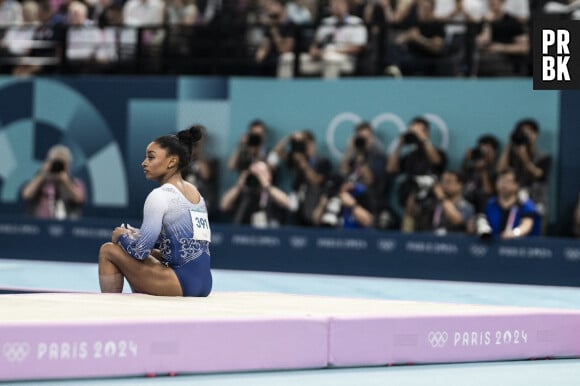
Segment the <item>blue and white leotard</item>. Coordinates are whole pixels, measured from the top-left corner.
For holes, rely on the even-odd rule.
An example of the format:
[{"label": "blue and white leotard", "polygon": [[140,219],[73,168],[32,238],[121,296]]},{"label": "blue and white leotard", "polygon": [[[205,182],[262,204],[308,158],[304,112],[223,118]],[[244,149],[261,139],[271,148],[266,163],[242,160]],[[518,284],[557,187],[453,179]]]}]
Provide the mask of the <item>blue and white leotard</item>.
[{"label": "blue and white leotard", "polygon": [[118,244],[130,255],[136,259],[143,260],[147,258],[155,247],[159,249],[166,264],[174,270],[182,287],[183,296],[206,296],[210,293],[212,286],[212,278],[210,268],[210,230],[207,218],[207,210],[203,196],[198,204],[194,204],[187,200],[179,190],[171,184],[165,184],[153,190],[148,196],[144,204],[143,221],[141,228],[132,234],[124,234],[119,237]]}]

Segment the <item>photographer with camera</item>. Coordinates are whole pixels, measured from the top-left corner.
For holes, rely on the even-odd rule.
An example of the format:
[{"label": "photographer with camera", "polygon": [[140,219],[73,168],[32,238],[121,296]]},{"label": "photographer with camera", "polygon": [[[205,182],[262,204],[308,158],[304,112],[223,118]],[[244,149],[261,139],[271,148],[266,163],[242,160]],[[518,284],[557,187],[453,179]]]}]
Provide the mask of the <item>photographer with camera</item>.
[{"label": "photographer with camera", "polygon": [[399,205],[405,209],[401,226],[403,231],[410,232],[414,230],[415,214],[420,212],[425,200],[432,197],[432,187],[438,177],[445,169],[447,162],[447,155],[441,150],[436,148],[430,141],[430,128],[429,123],[424,117],[416,117],[411,120],[407,131],[402,134],[393,152],[389,155],[386,167],[387,176],[402,175],[402,180],[399,185],[397,193]]},{"label": "photographer with camera", "polygon": [[473,205],[464,198],[462,193],[463,185],[463,177],[457,172],[450,170],[446,170],[442,175],[439,182],[432,187],[433,194],[437,200],[432,212],[431,223],[429,228],[439,235],[444,235],[453,232],[471,232],[474,228],[474,219],[475,211]]},{"label": "photographer with camera", "polygon": [[240,172],[248,169],[248,168],[254,161],[265,160],[267,154],[266,143],[266,126],[264,122],[258,119],[256,119],[249,123],[247,132],[242,135],[237,147],[231,155],[228,161],[228,169],[234,171]]},{"label": "photographer with camera", "polygon": [[500,157],[497,164],[497,170],[498,172],[507,168],[511,168],[515,170],[517,181],[521,189],[520,193],[525,197],[529,197],[536,205],[542,217],[547,218],[548,204],[548,179],[551,166],[551,156],[540,152],[537,148],[537,140],[539,133],[539,125],[534,119],[524,119],[516,123],[515,127],[510,136],[509,140]]},{"label": "photographer with camera", "polygon": [[474,206],[477,213],[481,213],[487,201],[495,192],[494,184],[496,173],[497,155],[499,147],[499,141],[492,134],[486,134],[478,138],[476,146],[467,150],[464,156],[462,164],[462,172],[465,180],[463,192],[465,198]]},{"label": "photographer with camera", "polygon": [[256,161],[251,164],[248,169],[241,172],[235,185],[228,190],[222,197],[220,204],[220,209],[232,215],[232,222],[235,224],[243,224],[250,225],[257,228],[267,228],[276,227],[285,222],[287,213],[290,206],[290,201],[287,195],[283,191],[272,185],[272,175],[269,166],[263,161]]},{"label": "photographer with camera", "polygon": [[387,187],[387,181],[385,173],[386,155],[369,122],[361,122],[355,127],[353,136],[349,140],[348,146],[341,160],[340,167],[340,172],[349,180],[356,183],[361,183],[366,187],[369,192],[372,203],[374,214],[377,204],[381,201]]},{"label": "photographer with camera", "polygon": [[293,174],[292,191],[289,195],[290,201],[290,209],[294,215],[293,223],[302,226],[312,226],[312,213],[319,199],[323,185],[332,171],[332,165],[328,158],[317,155],[315,136],[310,130],[296,131],[280,141],[269,155],[267,161],[271,168],[276,169],[283,160]]},{"label": "photographer with camera", "polygon": [[80,179],[71,177],[72,155],[70,149],[63,145],[55,145],[49,149],[46,159],[37,175],[25,185],[21,192],[22,199],[27,203],[27,212],[37,218],[62,220],[81,218],[82,208],[85,202],[85,185]]},{"label": "photographer with camera", "polygon": [[[491,198],[488,202],[485,208],[485,218],[487,221],[491,235],[498,236],[503,239],[521,238],[529,235],[534,236],[540,235],[541,231],[541,217],[533,201],[529,199],[522,198],[518,193],[520,188],[515,171],[509,168],[498,173],[496,184],[497,195]],[[481,236],[486,236],[478,229],[475,231]]]},{"label": "photographer with camera", "polygon": [[[288,78],[293,76],[294,49],[295,39],[295,25],[286,15],[286,10],[281,0],[270,0],[265,7],[267,12],[268,18],[263,28],[263,38],[255,54],[254,59],[257,66],[257,70],[260,75],[275,76]],[[287,62],[289,65],[282,64]]]},{"label": "photographer with camera", "polygon": [[362,184],[349,181],[339,174],[335,174],[328,179],[325,185],[324,190],[316,207],[313,213],[313,223],[319,226],[349,229],[368,228],[373,226],[374,217],[371,211],[371,201],[366,187]]}]

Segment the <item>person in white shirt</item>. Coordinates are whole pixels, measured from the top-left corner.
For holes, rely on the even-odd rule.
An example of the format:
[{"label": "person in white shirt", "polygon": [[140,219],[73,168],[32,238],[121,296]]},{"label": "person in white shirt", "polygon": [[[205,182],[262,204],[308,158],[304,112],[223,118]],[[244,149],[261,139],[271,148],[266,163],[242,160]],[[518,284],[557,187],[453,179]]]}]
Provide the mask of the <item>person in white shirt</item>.
[{"label": "person in white shirt", "polygon": [[316,32],[315,39],[308,52],[300,55],[300,68],[303,74],[317,74],[322,73],[323,78],[336,78],[343,74],[350,74],[356,71],[357,56],[363,51],[367,42],[367,29],[362,19],[349,14],[349,5],[347,0],[331,0],[330,5],[332,16],[323,19]]}]

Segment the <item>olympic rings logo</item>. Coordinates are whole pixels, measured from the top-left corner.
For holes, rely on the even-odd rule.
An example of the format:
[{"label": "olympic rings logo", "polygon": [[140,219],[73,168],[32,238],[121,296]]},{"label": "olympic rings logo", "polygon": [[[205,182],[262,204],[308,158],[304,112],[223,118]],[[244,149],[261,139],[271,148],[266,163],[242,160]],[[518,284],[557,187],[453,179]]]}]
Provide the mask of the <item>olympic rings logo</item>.
[{"label": "olympic rings logo", "polygon": [[484,246],[476,245],[471,245],[470,247],[470,251],[473,256],[480,257],[484,257],[488,252],[488,248]]},{"label": "olympic rings logo", "polygon": [[443,348],[445,345],[448,339],[448,335],[446,331],[441,332],[439,331],[431,331],[428,335],[428,340],[432,347],[435,348]]},{"label": "olympic rings logo", "polygon": [[21,362],[26,359],[30,352],[30,345],[25,342],[8,342],[3,345],[2,349],[2,353],[5,359],[9,362]]},{"label": "olympic rings logo", "polygon": [[[330,153],[336,159],[342,158],[343,152],[336,147],[335,139],[339,126],[344,123],[349,123],[353,126],[364,120],[357,114],[352,112],[343,112],[336,115],[329,123],[326,132],[326,142]],[[397,135],[388,143],[388,151],[391,152],[397,144],[399,140],[400,134],[407,130],[407,125],[399,115],[389,112],[385,112],[374,117],[370,122],[371,125],[375,131],[380,131],[381,124],[388,124],[395,127],[397,131]],[[420,115],[428,120],[433,128],[437,129],[440,135],[440,142],[439,146],[444,150],[448,149],[449,141],[449,130],[445,121],[438,115],[431,113],[427,113]],[[352,131],[348,133],[349,137]]]}]

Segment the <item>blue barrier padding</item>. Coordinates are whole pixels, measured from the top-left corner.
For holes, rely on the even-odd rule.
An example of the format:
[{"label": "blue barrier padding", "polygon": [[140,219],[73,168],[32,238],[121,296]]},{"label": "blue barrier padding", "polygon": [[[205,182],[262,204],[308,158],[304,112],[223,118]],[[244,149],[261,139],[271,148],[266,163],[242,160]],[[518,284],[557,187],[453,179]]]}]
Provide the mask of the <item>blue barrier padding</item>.
[{"label": "blue barrier padding", "polygon": [[[476,236],[460,235],[437,236],[429,234],[407,234],[392,232],[300,228],[292,227],[263,230],[214,223],[212,227],[212,267],[223,269],[246,270],[425,279],[572,286],[580,286],[580,240],[560,238],[531,238],[509,241],[494,240],[481,242]],[[119,224],[111,219],[86,219],[74,222],[39,221],[20,217],[0,217],[0,244],[5,258],[96,263],[100,245],[110,239],[112,229]]]}]

